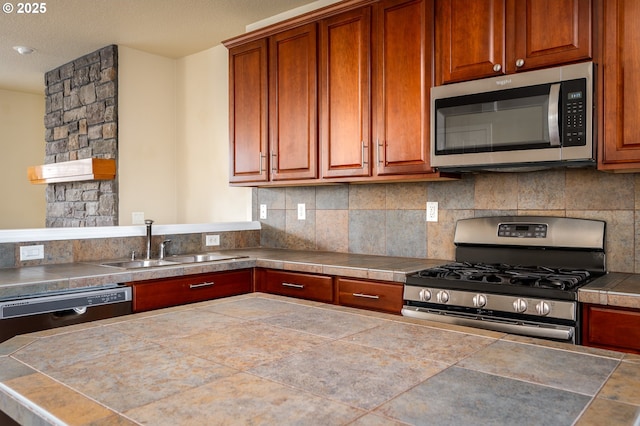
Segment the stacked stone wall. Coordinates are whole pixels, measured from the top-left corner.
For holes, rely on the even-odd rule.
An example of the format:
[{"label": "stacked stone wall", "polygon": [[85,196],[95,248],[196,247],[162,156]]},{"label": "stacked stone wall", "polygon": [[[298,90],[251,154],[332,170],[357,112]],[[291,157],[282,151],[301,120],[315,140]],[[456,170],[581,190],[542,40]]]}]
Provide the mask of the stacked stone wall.
[{"label": "stacked stone wall", "polygon": [[[45,74],[45,90],[46,108],[44,120],[45,124],[45,164],[56,163],[91,158],[117,159],[118,146],[117,101],[118,85],[117,46],[111,45],[77,59],[50,71]],[[118,225],[118,188],[117,179],[108,181],[89,181],[49,184],[46,193],[46,227],[73,227]]]}]

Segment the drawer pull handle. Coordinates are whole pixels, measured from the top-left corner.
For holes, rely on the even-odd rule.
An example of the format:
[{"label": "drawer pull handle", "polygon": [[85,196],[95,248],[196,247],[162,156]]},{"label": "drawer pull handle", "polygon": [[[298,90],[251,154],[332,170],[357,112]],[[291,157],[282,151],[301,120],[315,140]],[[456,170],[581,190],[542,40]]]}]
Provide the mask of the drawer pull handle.
[{"label": "drawer pull handle", "polygon": [[287,287],[299,289],[304,289],[304,285],[300,284],[296,284],[292,283],[282,282],[282,286]]},{"label": "drawer pull handle", "polygon": [[354,298],[355,297],[358,297],[372,299],[378,299],[381,297],[377,295],[371,295],[359,293],[353,293]]},{"label": "drawer pull handle", "polygon": [[189,287],[191,289],[201,288],[205,287],[209,287],[215,285],[215,282],[203,282],[205,283],[194,284],[190,284]]}]

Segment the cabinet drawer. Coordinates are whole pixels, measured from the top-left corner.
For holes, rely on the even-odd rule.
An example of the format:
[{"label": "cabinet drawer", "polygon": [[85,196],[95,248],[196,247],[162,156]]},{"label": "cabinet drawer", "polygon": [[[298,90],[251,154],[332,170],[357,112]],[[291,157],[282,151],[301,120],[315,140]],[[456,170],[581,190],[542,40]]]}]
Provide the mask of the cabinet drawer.
[{"label": "cabinet drawer", "polygon": [[165,279],[159,279],[132,283],[133,291],[133,311],[137,312],[201,301],[251,292],[252,283],[250,270],[202,274]]},{"label": "cabinet drawer", "polygon": [[582,333],[583,338],[582,345],[635,353],[640,353],[640,310],[627,309],[593,305],[583,305],[583,321],[584,321]]},{"label": "cabinet drawer", "polygon": [[329,303],[333,303],[333,277],[268,270],[265,273],[265,279],[264,288],[266,292],[276,294],[301,298]]},{"label": "cabinet drawer", "polygon": [[348,306],[398,314],[400,314],[402,307],[403,285],[401,284],[365,281],[343,278],[339,278],[337,283],[338,293],[338,304]]}]

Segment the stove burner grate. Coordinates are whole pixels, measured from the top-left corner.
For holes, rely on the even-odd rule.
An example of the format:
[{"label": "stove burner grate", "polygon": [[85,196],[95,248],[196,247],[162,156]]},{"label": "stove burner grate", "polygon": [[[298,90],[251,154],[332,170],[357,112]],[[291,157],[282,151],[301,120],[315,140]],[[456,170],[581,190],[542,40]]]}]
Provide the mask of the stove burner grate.
[{"label": "stove burner grate", "polygon": [[546,288],[561,290],[571,290],[585,283],[591,275],[588,271],[559,268],[554,268],[531,266],[515,266],[504,264],[475,264],[464,262],[457,262],[420,271],[418,275],[424,278],[441,278],[449,280],[460,280],[470,282],[479,282],[519,286]]}]

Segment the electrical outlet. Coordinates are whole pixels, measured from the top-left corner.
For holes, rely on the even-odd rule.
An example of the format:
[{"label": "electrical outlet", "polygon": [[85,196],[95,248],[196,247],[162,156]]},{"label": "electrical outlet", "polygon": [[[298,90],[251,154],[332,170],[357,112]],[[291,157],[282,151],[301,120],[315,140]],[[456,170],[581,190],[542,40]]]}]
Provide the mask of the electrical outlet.
[{"label": "electrical outlet", "polygon": [[145,223],[145,217],[144,212],[132,212],[132,225],[144,225]]},{"label": "electrical outlet", "polygon": [[207,235],[206,238],[206,246],[219,246],[220,244],[220,236],[218,235]]},{"label": "electrical outlet", "polygon": [[267,219],[267,205],[265,204],[260,204],[259,218],[262,219]]},{"label": "electrical outlet", "polygon": [[298,220],[305,220],[306,218],[306,211],[305,204],[303,203],[301,203],[297,205],[298,216]]},{"label": "electrical outlet", "polygon": [[438,220],[438,203],[436,202],[427,202],[426,205],[426,221],[429,222],[437,222]]},{"label": "electrical outlet", "polygon": [[44,259],[44,245],[32,245],[28,246],[20,246],[20,261],[35,260],[40,259]]}]

